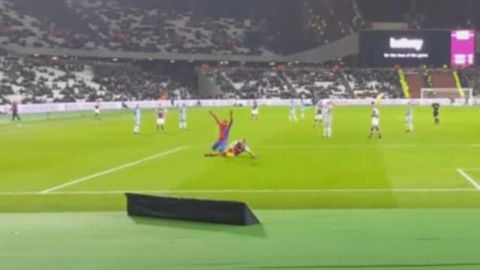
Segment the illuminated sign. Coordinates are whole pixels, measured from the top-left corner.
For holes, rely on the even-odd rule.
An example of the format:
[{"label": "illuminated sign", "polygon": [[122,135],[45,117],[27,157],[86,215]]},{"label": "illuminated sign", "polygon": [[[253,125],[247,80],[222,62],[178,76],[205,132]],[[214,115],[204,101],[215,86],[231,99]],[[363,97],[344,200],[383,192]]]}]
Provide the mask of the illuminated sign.
[{"label": "illuminated sign", "polygon": [[390,48],[395,49],[413,49],[417,51],[419,51],[423,48],[424,40],[422,39],[417,39],[401,38],[397,38],[391,37],[390,40]]},{"label": "illuminated sign", "polygon": [[475,64],[475,60],[475,30],[452,30],[451,33],[451,59],[450,63],[452,67],[467,67]]},{"label": "illuminated sign", "polygon": [[359,46],[359,58],[361,66],[372,67],[393,67],[397,65],[408,67],[418,67],[424,65],[441,67],[450,63],[450,30],[408,30],[402,31],[370,30],[360,31]]}]

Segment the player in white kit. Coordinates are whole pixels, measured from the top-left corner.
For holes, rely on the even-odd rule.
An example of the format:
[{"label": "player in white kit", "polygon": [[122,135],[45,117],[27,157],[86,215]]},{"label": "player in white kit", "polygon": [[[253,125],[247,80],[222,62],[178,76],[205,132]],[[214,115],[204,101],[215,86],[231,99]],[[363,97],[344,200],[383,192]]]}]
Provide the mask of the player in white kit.
[{"label": "player in white kit", "polygon": [[134,111],[134,125],[133,132],[134,134],[138,134],[140,133],[141,119],[141,110],[139,104],[136,104]]},{"label": "player in white kit", "polygon": [[407,133],[413,132],[414,127],[413,122],[413,108],[411,104],[409,103],[405,116],[405,120],[406,130]]},{"label": "player in white kit", "polygon": [[303,119],[304,119],[305,115],[305,104],[303,98],[300,101],[300,118]]},{"label": "player in white kit", "polygon": [[179,128],[182,129],[187,129],[187,120],[186,107],[184,103],[180,105],[179,110]]},{"label": "player in white kit", "polygon": [[331,138],[332,136],[332,124],[333,108],[333,104],[330,102],[329,102],[325,105],[323,115],[323,126],[324,128],[323,133],[323,137],[326,138]]},{"label": "player in white kit", "polygon": [[380,127],[380,112],[375,102],[372,102],[371,105],[372,105],[371,116],[371,125],[369,138],[373,138],[371,137],[375,134],[377,134],[377,135],[379,139],[382,138]]},{"label": "player in white kit", "polygon": [[290,100],[289,117],[289,121],[297,122],[296,105],[296,103],[294,99],[292,99]]},{"label": "player in white kit", "polygon": [[253,103],[251,111],[251,120],[258,120],[259,112],[259,106],[256,100],[254,100]]}]

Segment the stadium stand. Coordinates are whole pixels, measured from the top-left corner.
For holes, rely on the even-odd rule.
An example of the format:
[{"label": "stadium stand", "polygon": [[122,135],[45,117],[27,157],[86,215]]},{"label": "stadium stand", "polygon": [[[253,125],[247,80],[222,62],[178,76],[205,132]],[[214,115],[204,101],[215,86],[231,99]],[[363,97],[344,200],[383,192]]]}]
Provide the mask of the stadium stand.
[{"label": "stadium stand", "polygon": [[310,0],[304,2],[304,11],[306,15],[307,25],[310,33],[320,44],[325,44],[349,34],[353,33],[354,29],[353,25],[354,19],[357,15],[354,9],[353,1],[320,1]]},{"label": "stadium stand", "polygon": [[[159,98],[161,92],[166,92],[170,98],[198,98],[197,86],[198,73],[202,66],[197,63],[182,62],[174,63],[167,61],[99,60],[57,57],[25,56],[14,55],[0,50],[0,104],[15,100],[26,103],[65,102],[104,100],[102,101],[129,100],[154,100]],[[287,98],[298,97],[319,99],[332,98],[371,98],[383,93],[386,98],[404,98],[396,68],[379,69],[329,68],[322,66],[307,66],[299,64],[271,66],[267,64],[244,64],[236,67],[219,65],[209,68],[205,73],[219,88],[223,94],[214,98]],[[445,88],[456,88],[452,69],[425,69],[405,69],[405,75],[412,97],[420,97],[420,89],[427,87]],[[475,89],[479,82],[479,72],[476,67],[457,71],[462,87]]]},{"label": "stadium stand", "polygon": [[394,69],[352,69],[338,70],[321,67],[289,67],[285,68],[248,68],[244,67],[221,69],[217,69],[210,73],[211,76],[225,93],[233,93],[233,96],[239,98],[270,98],[274,97],[287,98],[293,97],[338,98],[342,98],[353,97],[357,98],[374,97],[381,93],[390,98],[399,98],[403,96],[398,77]]},{"label": "stadium stand", "polygon": [[[148,0],[136,1],[114,0],[49,0],[39,1],[17,0],[0,0],[0,44],[6,46],[10,45],[40,48],[63,48],[89,50],[179,53],[197,54],[202,53],[221,55],[273,55],[301,50],[329,42],[351,33],[355,14],[351,0],[309,0],[295,2],[281,1],[273,6],[269,3],[257,3],[257,1],[243,1],[246,3],[227,3],[223,1],[210,0],[210,9],[189,0],[172,1],[166,0],[160,1]],[[298,16],[298,22],[290,20],[286,23],[278,20],[296,9],[305,16]],[[302,42],[291,42],[292,38]]]},{"label": "stadium stand", "polygon": [[414,1],[398,1],[392,2],[372,0],[357,1],[359,4],[359,11],[362,15],[362,19],[368,24],[372,22],[405,22],[409,29],[434,29],[449,28],[453,29],[458,28],[469,29],[478,28],[480,21],[477,19],[478,15],[476,12],[480,7],[480,2],[467,0],[447,1],[432,0]]},{"label": "stadium stand", "polygon": [[[109,101],[116,100],[157,100],[161,92],[168,92],[172,98],[188,98],[192,97],[191,77],[183,75],[182,80],[178,80],[165,71],[167,67],[163,64],[134,63],[129,61],[120,63],[93,60],[23,57],[8,55],[1,55],[0,60],[0,76],[1,80],[0,95],[0,102],[6,103],[10,100],[20,100],[24,103],[69,102],[74,102],[80,100],[92,101],[99,100]],[[168,68],[170,69],[174,66],[170,64]],[[177,72],[179,68],[173,68]]]},{"label": "stadium stand", "polygon": [[424,76],[423,72],[415,69],[410,69],[405,71],[405,76],[410,89],[410,93],[412,98],[420,98],[421,96],[421,89],[425,87],[426,85]]},{"label": "stadium stand", "polygon": [[[331,42],[367,26],[369,22],[384,18],[406,22],[413,28],[428,27],[431,23],[438,25],[439,13],[428,10],[420,3],[414,10],[403,3],[389,4],[383,9],[373,9],[368,6],[376,1],[331,0],[276,1],[276,6],[267,1],[246,0],[246,2],[210,0],[201,5],[192,0],[143,0],[139,1],[119,0],[0,0],[0,45],[7,48],[11,45],[38,48],[66,48],[92,51],[185,53],[190,54],[268,56],[288,54]],[[6,103],[12,100],[20,100],[24,103],[59,102],[82,100],[146,100],[157,99],[161,91],[168,92],[171,97],[199,97],[196,88],[197,73],[202,63],[181,61],[174,64],[168,61],[100,60],[61,56],[50,57],[13,55],[2,49],[0,53],[0,103]],[[289,63],[268,65],[268,63],[256,64],[239,62],[237,66],[226,67],[214,62],[206,74],[221,90],[220,98],[289,98],[293,97],[316,98],[360,98],[373,97],[381,93],[390,98],[404,97],[396,69],[329,68],[319,65],[311,66]],[[425,87],[456,88],[451,69],[405,69],[405,75],[412,97],[420,97],[420,89]],[[458,72],[462,86],[476,89],[479,70],[471,68]],[[474,25],[472,13],[460,21],[453,15],[444,17],[444,26]],[[460,5],[480,5],[471,1],[461,1]],[[447,10],[450,4],[442,2],[439,9]],[[284,20],[290,13],[295,14],[290,20]]]},{"label": "stadium stand", "polygon": [[398,76],[394,69],[346,69],[345,72],[347,79],[353,91],[355,99],[356,98],[374,97],[381,93],[383,93],[386,98],[399,98],[403,96]]},{"label": "stadium stand", "polygon": [[472,88],[473,90],[473,94],[474,96],[478,96],[479,94],[478,90],[478,86],[480,86],[480,70],[477,68],[472,68],[474,67],[462,70],[459,71],[460,81],[461,81],[461,85],[466,88]]},{"label": "stadium stand", "polygon": [[434,69],[430,71],[430,72],[432,80],[432,87],[435,88],[456,88],[456,87],[453,75],[451,70],[441,69]]}]

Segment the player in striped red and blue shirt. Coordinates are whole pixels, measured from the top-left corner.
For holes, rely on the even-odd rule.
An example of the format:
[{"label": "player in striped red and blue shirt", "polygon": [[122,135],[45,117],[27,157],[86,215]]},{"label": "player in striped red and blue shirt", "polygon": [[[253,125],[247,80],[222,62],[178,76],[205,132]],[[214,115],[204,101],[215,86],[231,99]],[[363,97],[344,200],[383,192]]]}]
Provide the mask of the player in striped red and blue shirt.
[{"label": "player in striped red and blue shirt", "polygon": [[220,121],[220,119],[211,111],[210,110],[210,114],[214,119],[219,129],[219,136],[217,140],[212,146],[212,148],[211,148],[213,152],[205,154],[205,156],[209,157],[223,155],[228,145],[228,141],[230,133],[231,128],[233,124],[233,111],[230,111],[230,121],[224,120]]}]

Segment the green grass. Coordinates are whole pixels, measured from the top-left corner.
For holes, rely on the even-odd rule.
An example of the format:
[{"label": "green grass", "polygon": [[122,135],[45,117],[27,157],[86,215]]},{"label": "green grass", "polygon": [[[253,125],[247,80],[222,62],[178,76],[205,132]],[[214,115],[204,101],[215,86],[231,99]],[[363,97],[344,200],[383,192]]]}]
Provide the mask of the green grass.
[{"label": "green grass", "polygon": [[[262,108],[260,122],[249,121],[249,108],[236,108],[232,139],[245,137],[259,158],[254,160],[244,157],[232,159],[202,157],[217,137],[217,128],[204,107],[188,109],[189,131],[178,131],[177,112],[173,111],[168,117],[166,133],[155,133],[153,111],[144,111],[142,135],[132,135],[132,114],[127,111],[103,113],[103,121],[95,121],[89,113],[52,114],[48,120],[45,115],[26,115],[21,124],[11,123],[6,116],[0,116],[0,213],[0,269],[18,270],[41,269],[49,270],[78,269],[413,269],[480,269],[478,256],[480,192],[456,171],[461,167],[475,181],[480,181],[480,109],[473,107],[446,107],[442,109],[442,124],[434,127],[429,107],[415,108],[415,131],[411,134],[404,133],[403,107],[382,107],[383,140],[367,139],[370,118],[368,107],[338,107],[334,109],[333,139],[322,139],[320,129],[313,128],[313,109],[308,109],[306,119],[289,124],[286,108]],[[156,194],[247,201],[254,209],[263,224],[247,227],[226,226],[178,221],[129,218],[123,213],[105,211],[125,211],[124,191],[139,191]],[[45,193],[41,192],[68,182],[110,170],[179,147],[185,147],[173,153]],[[225,117],[229,108],[214,110]]]},{"label": "green grass", "polygon": [[379,269],[383,270],[410,269],[474,270],[479,269],[478,244],[480,240],[478,229],[480,225],[479,210],[293,210],[287,211],[261,210],[256,212],[264,225],[242,227],[147,219],[131,219],[120,213],[6,214],[0,215],[0,269],[18,270],[41,269],[49,270],[112,269],[117,270],[140,269]]},{"label": "green grass", "polygon": [[[260,122],[250,122],[248,108],[236,108],[231,139],[245,137],[259,158],[254,160],[247,157],[228,159],[202,157],[216,138],[217,130],[205,107],[188,110],[189,131],[180,131],[177,127],[177,112],[173,111],[168,117],[166,133],[156,134],[153,111],[143,111],[142,135],[132,135],[132,117],[129,111],[103,113],[103,121],[94,121],[89,114],[72,114],[54,115],[47,121],[44,115],[26,116],[23,124],[11,124],[5,116],[0,122],[0,173],[0,211],[10,212],[29,211],[107,211],[124,209],[124,199],[121,191],[143,191],[217,199],[244,200],[254,207],[266,209],[303,208],[454,208],[461,207],[476,208],[480,206],[480,193],[457,172],[456,168],[480,168],[480,137],[480,109],[473,107],[444,107],[440,126],[433,126],[430,108],[420,107],[415,109],[415,131],[409,135],[404,130],[403,119],[404,107],[382,107],[383,139],[367,139],[369,124],[369,107],[339,107],[334,110],[333,139],[322,139],[320,129],[313,128],[313,109],[308,110],[306,118],[296,123],[288,122],[286,108],[262,108]],[[101,172],[185,145],[183,150],[124,169],[100,176],[45,194],[37,193],[73,180]],[[480,171],[466,171],[475,179],[480,179]],[[226,117],[229,109],[214,109],[219,114]]]}]

